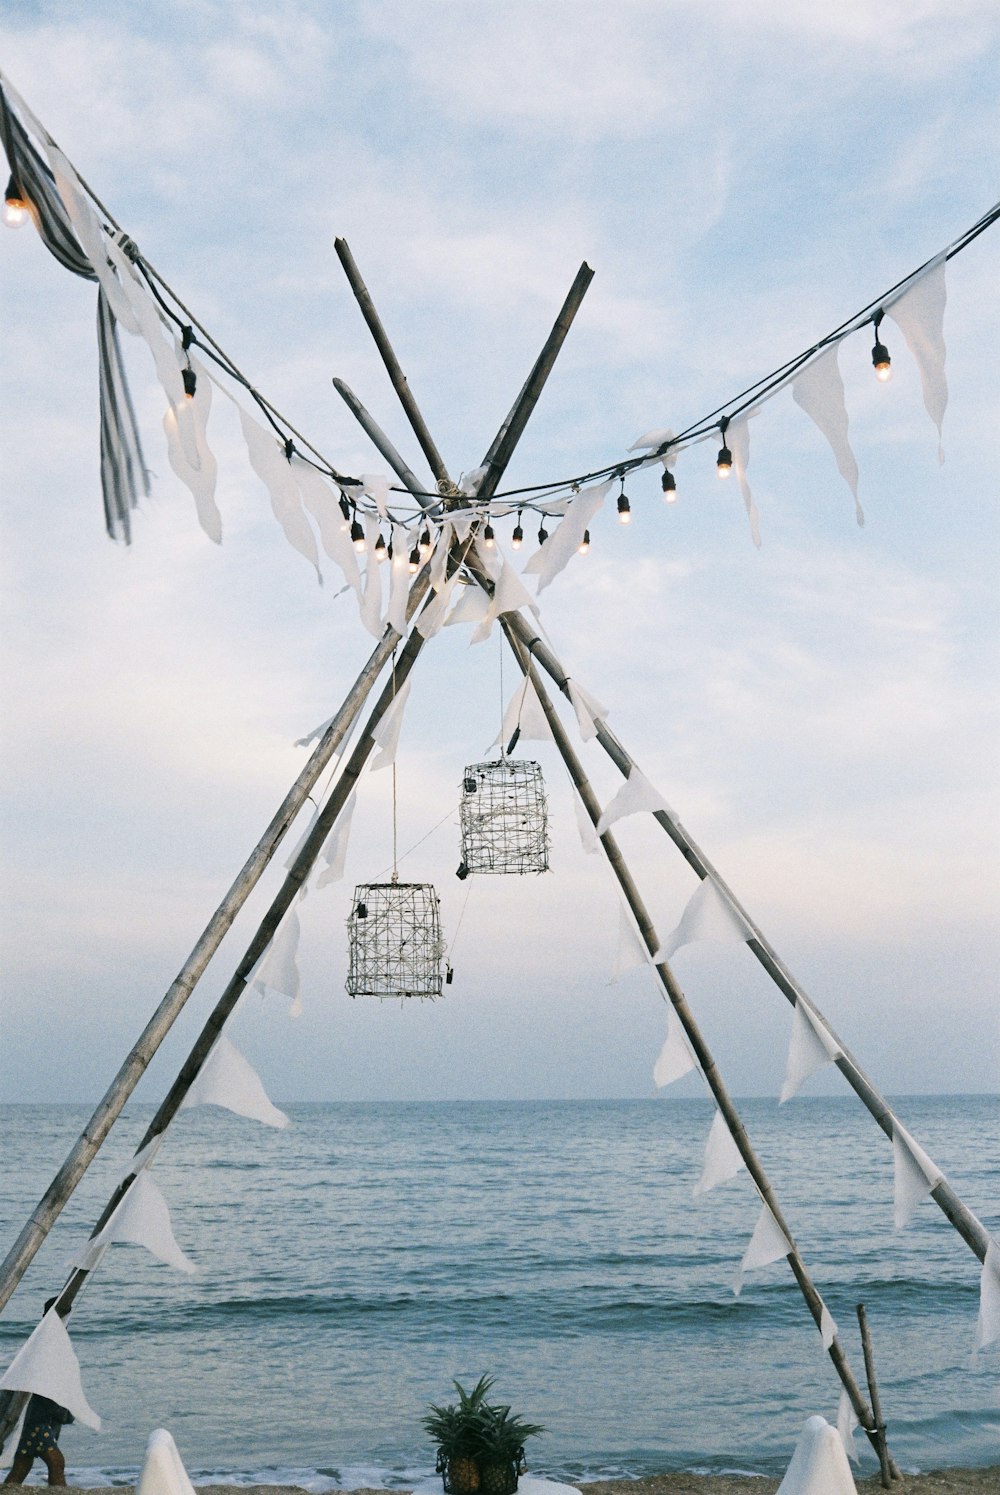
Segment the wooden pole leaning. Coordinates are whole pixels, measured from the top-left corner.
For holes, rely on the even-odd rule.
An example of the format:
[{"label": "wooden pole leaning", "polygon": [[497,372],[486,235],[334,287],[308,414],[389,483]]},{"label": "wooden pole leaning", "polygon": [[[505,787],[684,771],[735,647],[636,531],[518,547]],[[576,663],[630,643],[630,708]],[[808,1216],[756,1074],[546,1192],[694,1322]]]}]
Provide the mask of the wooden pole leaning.
[{"label": "wooden pole leaning", "polygon": [[[665,960],[653,966],[668,1000],[676,1012],[703,1075],[758,1192],[793,1247],[786,1258],[817,1328],[821,1328],[825,1306],[802,1258],[763,1167],[672,970]],[[514,615],[506,612],[498,618],[520,669],[534,687],[556,745],[595,830],[601,817],[601,806],[571,743],[561,720],[533,664],[530,650],[522,644],[512,623]],[[650,957],[659,951],[660,940],[612,831],[606,831],[598,837]],[[860,1423],[877,1451],[875,1419],[853,1374],[837,1335],[827,1349]]]},{"label": "wooden pole leaning", "polygon": [[893,1477],[886,1442],[886,1427],[882,1413],[880,1397],[875,1374],[873,1346],[864,1303],[856,1306],[862,1342],[864,1360],[876,1431],[879,1439],[877,1447],[880,1463],[881,1481],[883,1488],[889,1488]]},{"label": "wooden pole leaning", "polygon": [[[265,831],[117,1073],[107,1091],[0,1266],[0,1311],[4,1307],[113,1125],[246,900],[273,856],[275,849],[356,718],[378,676],[401,638],[391,627],[376,646],[340,708],[282,802]],[[411,588],[410,607],[415,608],[426,594],[430,579],[424,570]]]},{"label": "wooden pole leaning", "polygon": [[[652,814],[701,880],[709,876],[752,931],[747,946],[792,1006],[801,1001],[841,1051],[834,1063],[889,1139],[900,1124],[891,1106],[842,1042],[826,1018],[786,966],[693,837],[676,817],[660,810]],[[991,1234],[976,1215],[965,1205],[949,1181],[943,1178],[931,1191],[932,1198],[980,1262],[984,1261]],[[508,616],[515,635],[523,647],[531,647],[533,657],[569,699],[569,677],[551,648],[536,636],[521,614],[513,613]],[[597,721],[597,741],[626,779],[636,763],[606,723]],[[491,589],[492,584],[475,556],[470,557],[466,568],[481,584]]]}]

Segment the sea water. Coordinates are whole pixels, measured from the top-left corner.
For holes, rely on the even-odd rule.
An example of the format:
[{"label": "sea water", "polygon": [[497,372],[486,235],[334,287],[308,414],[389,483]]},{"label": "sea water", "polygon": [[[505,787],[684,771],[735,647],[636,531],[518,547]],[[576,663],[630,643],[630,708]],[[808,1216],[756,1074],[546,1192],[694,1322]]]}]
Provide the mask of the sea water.
[{"label": "sea water", "polygon": [[[73,1483],[131,1481],[150,1430],[168,1427],[195,1479],[301,1483],[316,1490],[372,1484],[402,1487],[431,1472],[434,1452],[420,1426],[425,1407],[489,1371],[498,1397],[548,1430],[528,1446],[532,1471],[574,1480],[680,1469],[782,1471],[807,1416],[836,1417],[840,1386],[786,1262],[750,1274],[738,1299],[731,1282],[760,1208],[747,1174],[694,1199],[712,1107],[706,1100],[315,1104],[288,1106],[293,1126],[275,1132],[211,1107],[181,1112],[154,1167],[180,1244],[199,1268],[186,1277],[133,1246],[113,1246],[68,1321],[89,1400],[105,1421],[100,1435],[75,1425],[62,1438]],[[857,1100],[744,1101],[740,1108],[859,1381],[865,1377],[854,1305],[866,1304],[891,1449],[905,1468],[1000,1463],[996,1345],[973,1358],[980,1264],[929,1199],[904,1231],[892,1229],[892,1147]],[[898,1113],[991,1231],[999,1232],[997,1098],[952,1096],[900,1099]],[[8,1364],[84,1239],[152,1112],[131,1104],[0,1320],[0,1360]],[[79,1106],[1,1107],[0,1245],[7,1249],[88,1116]],[[859,1437],[864,1469],[875,1467],[868,1445]]]}]

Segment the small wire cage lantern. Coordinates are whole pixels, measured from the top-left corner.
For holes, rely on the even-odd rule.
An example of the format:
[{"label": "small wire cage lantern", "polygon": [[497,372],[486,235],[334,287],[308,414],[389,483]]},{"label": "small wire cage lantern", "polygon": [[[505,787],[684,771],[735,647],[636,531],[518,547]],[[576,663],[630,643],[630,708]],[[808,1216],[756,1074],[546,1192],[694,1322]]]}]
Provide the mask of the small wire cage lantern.
[{"label": "small wire cage lantern", "polygon": [[404,883],[396,881],[357,885],[348,922],[349,952],[347,991],[353,997],[361,995],[400,999],[408,997],[437,998],[442,992],[442,964],[445,954],[437,896],[432,884]]},{"label": "small wire cage lantern", "polygon": [[468,766],[464,773],[460,806],[462,861],[458,874],[461,879],[471,873],[519,874],[547,871],[549,849],[547,803],[541,767],[537,762],[503,756],[498,760]]}]

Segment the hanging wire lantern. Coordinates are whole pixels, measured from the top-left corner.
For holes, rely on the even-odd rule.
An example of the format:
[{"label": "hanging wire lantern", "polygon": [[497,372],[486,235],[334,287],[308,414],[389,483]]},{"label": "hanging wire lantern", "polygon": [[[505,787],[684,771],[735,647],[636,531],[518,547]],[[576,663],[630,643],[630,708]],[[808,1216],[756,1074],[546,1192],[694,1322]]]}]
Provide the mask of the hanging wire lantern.
[{"label": "hanging wire lantern", "polygon": [[464,772],[460,805],[462,861],[457,873],[461,879],[471,873],[521,874],[549,870],[548,852],[547,803],[541,767],[538,763],[504,756],[497,760],[468,766]]},{"label": "hanging wire lantern", "polygon": [[[355,887],[354,901],[348,921],[349,955],[347,990],[351,996],[368,995],[383,998],[437,998],[442,992],[442,963],[445,953],[439,914],[439,901],[432,884],[402,883],[394,879],[386,883],[361,884]],[[450,981],[450,970],[444,979]]]}]

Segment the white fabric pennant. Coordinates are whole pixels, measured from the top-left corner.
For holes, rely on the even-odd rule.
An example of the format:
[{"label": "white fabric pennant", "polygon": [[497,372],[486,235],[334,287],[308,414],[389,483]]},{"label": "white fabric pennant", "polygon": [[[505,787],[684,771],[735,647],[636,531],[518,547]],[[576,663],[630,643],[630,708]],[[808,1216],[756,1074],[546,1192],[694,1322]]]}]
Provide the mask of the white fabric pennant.
[{"label": "white fabric pennant", "polygon": [[[263,994],[269,990],[290,998],[289,1017],[301,1016],[300,977],[297,961],[297,954],[300,936],[300,922],[294,902],[284,916],[269,945],[254,971],[252,979],[252,986]],[[305,896],[305,888],[298,894],[299,899]]]},{"label": "white fabric pennant", "polygon": [[648,965],[648,954],[635,927],[630,914],[624,906],[620,906],[619,932],[615,958],[611,976],[611,984],[617,983],[622,976],[635,967]]},{"label": "white fabric pennant", "polygon": [[[191,368],[195,376],[195,389],[192,398],[183,397],[177,405],[169,405],[164,415],[163,424],[167,439],[168,459],[176,475],[189,489],[194,499],[199,523],[209,538],[220,544],[222,539],[222,522],[215,498],[217,463],[207,443],[206,429],[212,396],[212,381],[202,363],[191,357]],[[179,359],[184,356],[178,342],[176,350]],[[192,450],[196,460],[191,462]]]},{"label": "white fabric pennant", "polygon": [[747,469],[749,462],[749,427],[747,417],[729,425],[726,434],[726,441],[732,451],[735,470],[749,521],[752,539],[756,547],[760,548],[762,544],[759,525],[759,514],[747,478]]},{"label": "white fabric pennant", "polygon": [[567,682],[567,688],[570,700],[576,714],[581,738],[585,742],[597,736],[597,721],[606,719],[609,711],[602,703],[570,678]]},{"label": "white fabric pennant", "polygon": [[398,747],[403,717],[410,690],[411,680],[407,678],[387,709],[373,732],[373,739],[380,749],[378,756],[372,761],[371,768],[374,771],[389,767],[395,760]]},{"label": "white fabric pennant", "polygon": [[547,541],[531,558],[524,569],[525,574],[536,574],[538,578],[537,590],[539,595],[565,567],[576,553],[591,522],[603,504],[612,483],[608,481],[580,491],[572,501],[565,517]]},{"label": "white fabric pennant", "polygon": [[297,453],[293,453],[290,464],[305,508],[316,524],[324,551],[343,573],[345,582],[361,597],[361,574],[356,553],[350,538],[350,526],[341,509],[338,495],[321,473]]},{"label": "white fabric pennant", "polygon": [[839,368],[837,343],[833,345],[804,367],[792,382],[792,398],[814,422],[830,444],[838,470],[854,496],[857,523],[864,526],[864,514],[858,498],[859,470],[848,436],[848,420],[843,381]]},{"label": "white fabric pennant", "polygon": [[448,609],[451,604],[455,588],[460,581],[457,571],[448,581],[444,582],[437,592],[420,612],[415,625],[418,632],[426,639],[434,637],[444,625]]},{"label": "white fabric pennant", "polygon": [[501,614],[527,607],[537,614],[537,609],[514,567],[506,559],[502,559],[498,578],[495,583],[493,595],[482,621],[473,634],[470,643],[480,643],[490,636],[494,622]]},{"label": "white fabric pennant", "polygon": [[675,433],[670,428],[659,428],[646,432],[628,447],[628,451],[643,450],[654,450],[673,438]]},{"label": "white fabric pennant", "polygon": [[771,1264],[786,1257],[794,1248],[766,1203],[762,1203],[761,1211],[733,1282],[733,1295],[740,1296],[746,1272]]},{"label": "white fabric pennant", "polygon": [[317,890],[343,878],[345,869],[351,824],[358,795],[354,789],[348,798],[323,848],[323,856],[327,866],[316,881]]},{"label": "white fabric pennant", "polygon": [[781,1104],[793,1097],[812,1074],[841,1055],[842,1051],[830,1035],[802,1001],[795,1001],[785,1076],[779,1100]]},{"label": "white fabric pennant", "polygon": [[141,1168],[106,1224],[99,1233],[86,1243],[75,1259],[75,1264],[88,1271],[100,1258],[108,1245],[115,1243],[129,1243],[142,1246],[163,1262],[189,1274],[196,1272],[197,1268],[180,1248],[173,1234],[168,1207],[161,1191],[146,1168]]},{"label": "white fabric pennant", "polygon": [[96,1430],[101,1428],[101,1419],[89,1405],[83,1391],[79,1363],[65,1326],[53,1307],[46,1313],[0,1379],[0,1388],[35,1393],[49,1398],[70,1411],[75,1419]]},{"label": "white fabric pennant", "polygon": [[303,510],[302,497],[296,475],[277,438],[257,423],[246,411],[240,408],[240,420],[252,468],[268,490],[273,512],[290,544],[315,568],[318,580],[322,581],[315,536]]},{"label": "white fabric pennant", "polygon": [[389,564],[390,570],[389,596],[386,622],[402,636],[406,630],[406,614],[410,580],[409,555],[413,547],[413,541],[404,526],[392,525],[393,558]]},{"label": "white fabric pennant", "polygon": [[150,1142],[131,1158],[126,1168],[120,1174],[117,1181],[121,1182],[128,1178],[136,1176],[143,1170],[151,1166],[159,1151],[166,1132],[160,1132],[152,1138]]},{"label": "white fabric pennant", "polygon": [[894,1225],[897,1230],[902,1229],[909,1221],[918,1205],[944,1178],[943,1173],[909,1133],[894,1118],[893,1125],[894,1183]]},{"label": "white fabric pennant", "polygon": [[662,1088],[687,1074],[697,1067],[679,1018],[672,1005],[667,1006],[667,1037],[654,1066],[653,1077],[656,1087]]},{"label": "white fabric pennant", "polygon": [[616,794],[604,809],[597,826],[599,837],[614,823],[621,818],[645,811],[664,811],[673,818],[675,814],[660,793],[633,763],[628,776]]},{"label": "white fabric pennant", "polygon": [[824,1303],[821,1310],[820,1330],[824,1349],[829,1350],[838,1334],[838,1327]]},{"label": "white fabric pennant", "polygon": [[669,959],[680,947],[698,940],[706,940],[727,944],[743,944],[753,933],[746,921],[720,889],[709,874],[701,882],[689,900],[680,920],[654,957],[654,963]]},{"label": "white fabric pennant", "polygon": [[707,1139],[701,1175],[692,1192],[697,1196],[735,1177],[745,1164],[721,1112],[717,1108]]},{"label": "white fabric pennant", "polygon": [[374,502],[380,518],[385,522],[388,518],[387,506],[389,493],[389,480],[384,474],[361,474],[361,485],[363,490]]},{"label": "white fabric pennant", "polygon": [[974,1347],[975,1352],[1000,1338],[1000,1245],[991,1237],[988,1244],[980,1280],[980,1305]]},{"label": "white fabric pennant", "polygon": [[599,852],[600,846],[593,823],[587,810],[575,786],[571,791],[582,848],[585,854],[595,854]]},{"label": "white fabric pennant", "polygon": [[941,255],[910,284],[894,302],[886,305],[886,313],[899,327],[918,366],[925,406],[939,433],[939,462],[945,461],[941,443],[943,421],[948,399],[945,365],[946,352],[943,331],[943,322],[947,296],[945,279],[946,259]]},{"label": "white fabric pennant", "polygon": [[362,623],[375,638],[380,639],[383,633],[382,579],[381,574],[384,563],[380,563],[375,553],[375,546],[379,532],[379,521],[375,515],[366,515],[364,523],[366,546],[366,564],[364,589],[361,596],[359,610]]},{"label": "white fabric pennant", "polygon": [[445,622],[445,627],[467,622],[481,623],[488,614],[490,602],[488,595],[477,585],[467,585],[460,588],[460,594],[457,602]]},{"label": "white fabric pennant", "polygon": [[855,1463],[859,1463],[860,1459],[854,1440],[854,1430],[860,1425],[859,1420],[847,1392],[846,1388],[842,1388],[838,1404],[837,1421],[837,1430],[847,1456]]},{"label": "white fabric pennant", "polygon": [[104,291],[117,322],[133,335],[139,335],[139,325],[127,299],[120,280],[109,260],[115,258],[117,248],[103,230],[83,192],[73,167],[58,148],[48,141],[46,148],[56,185],[77,236]]},{"label": "white fabric pennant", "polygon": [[516,688],[506,708],[500,734],[494,739],[494,743],[508,744],[513,736],[515,729],[519,729],[519,738],[538,742],[552,740],[552,732],[539,699],[533,685],[528,677],[524,677],[521,684]]},{"label": "white fabric pennant", "polygon": [[182,1102],[181,1108],[212,1104],[224,1108],[238,1115],[278,1128],[290,1126],[289,1117],[272,1104],[256,1070],[224,1034],[219,1037],[203,1067]]},{"label": "white fabric pennant", "polygon": [[146,1453],[135,1495],[196,1495],[171,1434],[166,1429],[156,1429],[149,1436]]},{"label": "white fabric pennant", "polygon": [[444,522],[438,531],[432,526],[431,531],[433,546],[430,562],[430,585],[436,592],[440,592],[447,579],[447,569],[453,532],[450,523]]}]

